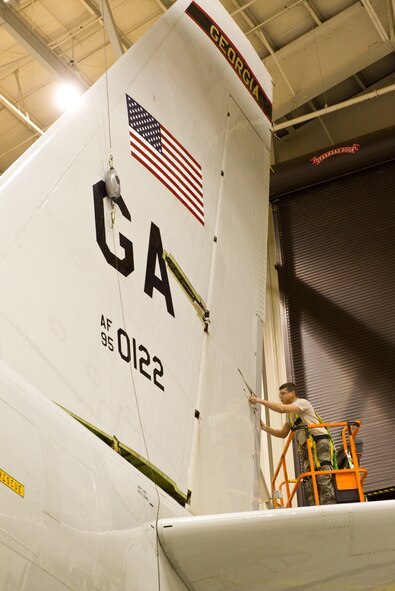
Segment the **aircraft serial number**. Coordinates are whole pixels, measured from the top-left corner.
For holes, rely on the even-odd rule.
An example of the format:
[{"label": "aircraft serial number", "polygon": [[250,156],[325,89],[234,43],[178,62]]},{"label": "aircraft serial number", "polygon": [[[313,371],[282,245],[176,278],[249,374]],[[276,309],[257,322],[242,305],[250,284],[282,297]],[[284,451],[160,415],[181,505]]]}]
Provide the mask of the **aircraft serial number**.
[{"label": "aircraft serial number", "polygon": [[111,326],[112,321],[102,315],[101,320],[101,326],[105,328],[100,335],[102,345],[112,352],[117,351],[122,360],[128,363],[133,363],[133,367],[141,373],[147,380],[152,380],[153,384],[163,391],[165,390],[162,380],[164,373],[163,365],[160,359],[156,355],[152,356],[148,349],[142,344],[138,344],[134,337],[130,338],[126,331],[121,328],[117,329],[116,338],[109,336],[108,332]]}]

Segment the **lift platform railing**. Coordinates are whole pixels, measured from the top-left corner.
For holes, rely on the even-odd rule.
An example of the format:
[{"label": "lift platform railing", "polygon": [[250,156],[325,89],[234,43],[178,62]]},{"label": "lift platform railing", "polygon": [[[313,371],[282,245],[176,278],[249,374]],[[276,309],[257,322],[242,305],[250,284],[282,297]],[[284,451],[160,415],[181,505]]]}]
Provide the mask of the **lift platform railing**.
[{"label": "lift platform railing", "polygon": [[[368,472],[365,468],[360,468],[355,439],[361,425],[361,421],[347,421],[343,422],[322,423],[301,426],[290,432],[272,481],[273,504],[275,508],[283,507],[291,507],[296,493],[304,479],[311,478],[315,504],[320,505],[319,492],[319,486],[316,478],[322,475],[328,476],[333,473],[336,494],[338,499],[345,491],[354,491],[355,495],[354,501],[364,502],[363,484]],[[320,470],[315,469],[314,459],[310,433],[315,429],[324,427],[329,428],[342,428],[341,439],[347,467],[342,469]],[[295,435],[296,430],[305,430],[306,440],[310,471],[300,473],[296,479],[289,479],[286,461],[286,456]],[[277,481],[282,472],[283,480],[277,485]]]}]

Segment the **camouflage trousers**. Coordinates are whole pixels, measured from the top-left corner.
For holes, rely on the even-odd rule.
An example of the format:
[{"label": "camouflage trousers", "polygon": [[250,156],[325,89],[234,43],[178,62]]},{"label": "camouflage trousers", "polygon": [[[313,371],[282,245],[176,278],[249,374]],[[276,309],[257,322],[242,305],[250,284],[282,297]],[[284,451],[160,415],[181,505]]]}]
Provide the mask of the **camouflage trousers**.
[{"label": "camouflage trousers", "polygon": [[[332,475],[325,476],[317,476],[317,481],[320,504],[335,504],[336,500]],[[318,460],[325,463],[318,470],[329,470],[333,469],[332,463],[330,440],[325,438],[316,440],[316,448]],[[312,477],[308,477],[303,482],[303,487],[304,505],[315,505],[314,493],[312,481]],[[307,447],[306,443],[299,447],[299,454],[302,472],[310,472],[310,466]]]}]

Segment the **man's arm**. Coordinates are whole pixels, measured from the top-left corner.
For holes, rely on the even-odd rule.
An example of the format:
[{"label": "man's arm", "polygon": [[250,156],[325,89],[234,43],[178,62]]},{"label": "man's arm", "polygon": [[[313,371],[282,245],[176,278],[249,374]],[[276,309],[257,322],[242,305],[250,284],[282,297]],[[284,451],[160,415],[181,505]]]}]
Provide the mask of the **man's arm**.
[{"label": "man's arm", "polygon": [[261,420],[260,422],[261,426],[261,430],[262,430],[276,437],[282,438],[286,438],[289,433],[291,429],[289,424],[287,421],[280,429],[276,429],[268,426]]},{"label": "man's arm", "polygon": [[259,398],[255,396],[250,396],[249,400],[250,404],[257,404],[255,403],[261,404],[267,408],[276,412],[281,413],[300,413],[300,408],[295,404],[290,404],[286,405],[280,402],[274,402]]}]

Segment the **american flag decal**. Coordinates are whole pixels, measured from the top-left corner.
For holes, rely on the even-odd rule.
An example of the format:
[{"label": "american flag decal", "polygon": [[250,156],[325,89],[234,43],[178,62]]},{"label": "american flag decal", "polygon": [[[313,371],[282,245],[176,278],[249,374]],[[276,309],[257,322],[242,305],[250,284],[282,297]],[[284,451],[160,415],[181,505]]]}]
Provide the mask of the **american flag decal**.
[{"label": "american flag decal", "polygon": [[148,112],[130,96],[126,95],[129,123],[131,155],[150,171],[192,213],[200,223],[204,226],[204,215],[201,166],[197,162],[172,134]]}]

